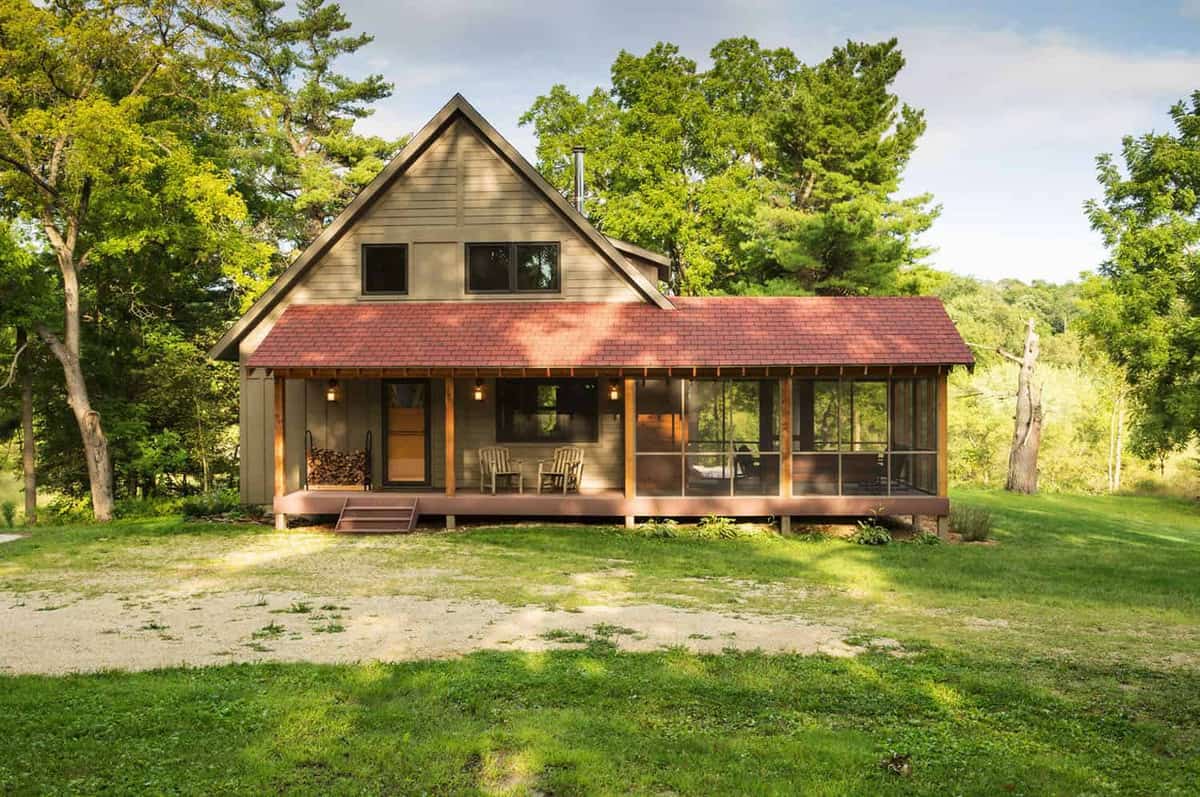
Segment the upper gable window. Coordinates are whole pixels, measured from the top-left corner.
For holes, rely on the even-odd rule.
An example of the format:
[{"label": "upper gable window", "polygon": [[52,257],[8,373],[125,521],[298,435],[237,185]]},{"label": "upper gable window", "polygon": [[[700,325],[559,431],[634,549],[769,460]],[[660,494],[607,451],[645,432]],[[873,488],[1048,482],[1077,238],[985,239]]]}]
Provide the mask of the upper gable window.
[{"label": "upper gable window", "polygon": [[466,247],[467,275],[467,291],[473,293],[556,292],[560,290],[559,244],[555,243],[468,243]]},{"label": "upper gable window", "polygon": [[407,259],[408,249],[406,244],[363,244],[361,251],[362,273],[362,294],[407,294]]}]

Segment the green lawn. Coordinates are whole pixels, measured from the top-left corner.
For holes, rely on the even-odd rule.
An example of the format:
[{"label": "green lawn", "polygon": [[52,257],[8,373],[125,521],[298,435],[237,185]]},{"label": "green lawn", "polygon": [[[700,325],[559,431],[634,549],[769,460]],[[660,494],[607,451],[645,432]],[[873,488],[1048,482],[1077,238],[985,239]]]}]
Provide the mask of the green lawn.
[{"label": "green lawn", "polygon": [[[456,661],[336,666],[262,664],[133,674],[0,678],[6,754],[0,757],[0,792],[481,793],[539,794],[944,793],[1194,793],[1200,781],[1200,521],[1195,504],[1161,499],[1054,496],[1027,498],[963,491],[955,499],[985,505],[997,516],[997,544],[865,548],[844,542],[766,539],[713,542],[649,539],[601,529],[513,527],[396,538],[355,538],[161,520],[48,530],[0,548],[0,589],[135,593],[192,583],[207,589],[320,590],[322,594],[396,593],[572,607],[588,603],[657,603],[832,620],[860,638],[885,636],[900,640],[902,655],[877,650],[851,659],[730,653],[705,657],[677,649],[639,655],[620,651],[601,635],[583,649],[541,653],[483,652]],[[879,763],[892,752],[911,755],[912,775],[892,776]]]}]

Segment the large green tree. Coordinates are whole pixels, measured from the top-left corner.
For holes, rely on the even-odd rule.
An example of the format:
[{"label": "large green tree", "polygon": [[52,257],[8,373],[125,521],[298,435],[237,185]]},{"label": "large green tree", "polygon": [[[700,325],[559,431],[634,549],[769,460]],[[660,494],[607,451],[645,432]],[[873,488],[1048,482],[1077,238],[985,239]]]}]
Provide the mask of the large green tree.
[{"label": "large green tree", "polygon": [[[99,361],[107,361],[110,371],[129,367],[129,352],[94,335],[121,314],[143,316],[163,312],[154,302],[166,288],[186,294],[186,286],[260,284],[269,251],[250,234],[247,209],[231,178],[206,157],[204,129],[213,117],[209,90],[195,68],[202,44],[190,20],[205,10],[178,2],[139,2],[135,0],[67,0],[43,6],[26,0],[0,0],[0,199],[7,213],[34,225],[44,257],[31,260],[35,269],[50,261],[54,270],[45,287],[14,297],[14,322],[33,329],[61,367],[66,400],[81,439],[94,516],[105,521],[113,512],[113,468],[103,408],[114,396],[95,401],[89,387]],[[85,320],[92,325],[92,340],[84,333]]]},{"label": "large green tree", "polygon": [[535,101],[521,120],[537,133],[539,169],[563,192],[570,190],[570,151],[575,144],[587,147],[588,216],[606,233],[670,253],[678,268],[677,288],[683,292],[869,293],[896,290],[899,269],[918,262],[925,253],[915,239],[934,219],[928,196],[897,200],[902,172],[925,126],[921,113],[900,102],[890,89],[904,63],[895,41],[872,45],[849,43],[816,67],[803,66],[788,49],[764,49],[751,38],[725,39],[712,48],[710,69],[702,72],[673,45],[659,43],[642,57],[622,51],[613,64],[611,89],[597,88],[584,100],[558,85]]},{"label": "large green tree", "polygon": [[1086,283],[1087,325],[1127,374],[1140,408],[1133,442],[1144,456],[1180,448],[1200,432],[1200,91],[1171,108],[1174,130],[1124,138],[1120,162],[1107,153],[1096,160],[1104,199],[1087,203],[1086,210],[1093,227],[1102,234],[1111,256],[1100,268],[1100,276]]},{"label": "large green tree", "polygon": [[338,58],[354,53],[373,40],[368,34],[346,34],[352,25],[338,5],[321,0],[299,0],[293,16],[283,15],[284,0],[216,0],[216,7],[197,15],[196,22],[215,43],[207,58],[217,80],[228,81],[238,99],[228,125],[240,135],[241,159],[237,166],[248,186],[254,212],[275,238],[301,249],[376,175],[403,142],[358,134],[353,125],[373,112],[370,105],[389,96],[393,86],[375,73],[357,81],[335,70]]}]

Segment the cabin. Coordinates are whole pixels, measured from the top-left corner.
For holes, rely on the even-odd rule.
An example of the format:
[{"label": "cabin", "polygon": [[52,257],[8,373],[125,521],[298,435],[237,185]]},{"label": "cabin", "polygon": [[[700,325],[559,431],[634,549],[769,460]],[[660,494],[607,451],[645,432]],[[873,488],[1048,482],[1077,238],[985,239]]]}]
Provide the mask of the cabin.
[{"label": "cabin", "polygon": [[[212,348],[211,357],[240,364],[240,488],[243,502],[269,506],[282,528],[290,515],[336,515],[343,531],[411,529],[418,516],[444,518],[448,527],[467,517],[636,519],[710,516],[780,518],[877,514],[936,517],[942,530],[950,507],[947,492],[947,374],[974,359],[938,299],[925,297],[684,298],[664,292],[672,262],[660,254],[606,236],[548,182],[460,94],[453,97]],[[576,196],[582,196],[582,155],[576,154]]]}]

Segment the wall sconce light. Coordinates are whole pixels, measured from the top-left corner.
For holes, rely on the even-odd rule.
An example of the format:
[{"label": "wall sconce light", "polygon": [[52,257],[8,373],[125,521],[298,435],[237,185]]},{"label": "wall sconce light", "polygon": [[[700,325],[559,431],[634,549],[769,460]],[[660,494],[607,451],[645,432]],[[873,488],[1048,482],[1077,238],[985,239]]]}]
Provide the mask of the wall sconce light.
[{"label": "wall sconce light", "polygon": [[474,384],[472,396],[475,401],[482,401],[484,397],[484,389],[482,380],[477,379]]},{"label": "wall sconce light", "polygon": [[327,402],[336,402],[338,399],[338,383],[336,379],[330,379],[328,383],[325,395]]},{"label": "wall sconce light", "polygon": [[619,400],[620,396],[618,384],[616,380],[610,380],[609,399],[613,401]]}]

